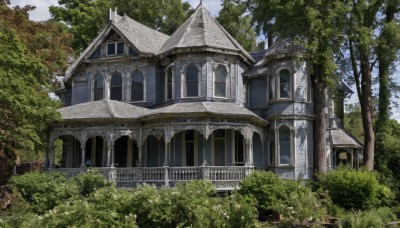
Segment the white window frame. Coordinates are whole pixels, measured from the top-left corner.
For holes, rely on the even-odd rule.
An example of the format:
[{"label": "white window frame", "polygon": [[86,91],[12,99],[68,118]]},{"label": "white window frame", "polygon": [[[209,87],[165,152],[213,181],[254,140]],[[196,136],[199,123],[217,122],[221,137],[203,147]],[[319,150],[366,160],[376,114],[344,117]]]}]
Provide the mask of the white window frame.
[{"label": "white window frame", "polygon": [[[126,53],[126,46],[124,41],[118,41],[116,42],[110,42],[106,43],[106,56],[112,56],[121,55]],[[123,43],[124,47],[124,51],[122,53],[118,53],[118,45],[119,43]],[[110,53],[109,55],[108,48],[110,44],[114,44],[115,52],[111,54]]]},{"label": "white window frame", "polygon": [[[174,100],[175,96],[175,65],[171,65],[166,68],[164,78],[164,101],[167,101]],[[172,82],[171,90],[172,88],[171,94],[172,96],[169,100],[168,95],[168,70],[171,69],[172,71]]]},{"label": "white window frame", "polygon": [[[201,80],[200,82],[201,76],[200,78],[201,72],[201,67],[196,64],[190,63],[191,64],[187,64],[184,68],[183,66],[181,73],[182,77],[181,84],[181,97],[184,98],[197,98],[201,97]],[[191,66],[193,66],[197,68],[197,85],[198,95],[196,96],[187,96],[186,79],[186,75],[187,69]],[[186,95],[185,93],[186,90]]]},{"label": "white window frame", "polygon": [[[293,85],[294,81],[293,72],[291,71],[287,68],[282,68],[278,70],[275,76],[275,99],[280,100],[292,100],[293,98]],[[281,92],[280,89],[280,81],[281,75],[280,75],[282,71],[286,71],[284,70],[288,71],[289,75],[289,97],[280,97]]]},{"label": "white window frame", "polygon": [[[147,78],[145,72],[141,70],[137,69],[135,69],[130,73],[129,82],[126,84],[129,84],[129,101],[133,102],[134,103],[145,102],[147,99],[146,95],[147,93]],[[133,101],[132,98],[132,85],[133,75],[137,70],[143,74],[143,100]]]},{"label": "white window frame", "polygon": [[[218,64],[214,67],[213,72],[213,76],[212,80],[213,96],[215,98],[228,98],[228,89],[229,85],[228,81],[229,77],[229,72],[226,66],[222,64]],[[215,79],[216,73],[215,75],[216,70],[220,67],[221,67],[225,70],[226,74],[225,79],[225,96],[216,96],[215,93]]]},{"label": "white window frame", "polygon": [[[194,138],[193,141],[191,140],[188,142],[193,142],[194,146],[194,165],[192,166],[196,166],[199,164],[198,161],[198,139],[197,141],[198,136],[197,131],[193,130],[194,134]],[[186,163],[186,140],[185,135],[186,131],[190,131],[191,130],[187,130],[183,131],[182,132],[182,166],[187,166]]]},{"label": "white window frame", "polygon": [[214,132],[218,130],[224,130],[224,165],[222,166],[226,166],[227,162],[227,139],[226,141],[227,133],[227,129],[216,129],[212,134],[211,156],[211,165],[214,166],[215,166],[215,147],[214,149],[215,141],[215,136]]},{"label": "white window frame", "polygon": [[[293,128],[287,125],[282,125],[280,126],[275,131],[275,140],[276,160],[276,164],[281,167],[293,166],[294,162],[294,132]],[[280,154],[281,156],[280,149],[280,130],[282,127],[286,127],[288,128],[290,133],[289,137],[290,141],[290,153],[289,151],[290,160],[288,164],[281,164],[280,159]]]},{"label": "white window frame", "polygon": [[[125,95],[124,88],[124,78],[125,78],[123,73],[119,71],[115,71],[111,73],[109,78],[108,89],[108,97],[111,101],[111,94],[112,82],[112,78],[114,74],[119,73],[121,76],[122,83],[121,84],[121,93],[122,93],[121,95],[122,97],[120,101],[124,101],[124,93]],[[120,100],[115,100],[118,101]]]}]

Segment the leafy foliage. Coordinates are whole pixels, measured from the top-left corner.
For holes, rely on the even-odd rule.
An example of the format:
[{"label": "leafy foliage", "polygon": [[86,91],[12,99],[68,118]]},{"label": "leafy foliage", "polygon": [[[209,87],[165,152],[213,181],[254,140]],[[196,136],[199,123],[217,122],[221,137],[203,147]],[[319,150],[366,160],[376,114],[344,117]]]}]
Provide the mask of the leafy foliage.
[{"label": "leafy foliage", "polygon": [[362,171],[358,171],[346,168],[334,170],[321,177],[320,185],[324,189],[328,190],[334,204],[336,204],[346,209],[357,209],[365,210],[373,207],[377,205],[381,202],[381,197],[384,197],[383,193],[387,188],[379,183],[376,175],[374,172]]},{"label": "leafy foliage", "polygon": [[241,183],[241,187],[239,191],[242,195],[254,197],[257,201],[258,208],[260,212],[264,211],[271,211],[277,214],[282,214],[284,218],[284,222],[288,222],[292,223],[297,222],[303,223],[308,220],[323,219],[326,215],[326,211],[322,204],[318,199],[315,193],[312,192],[311,189],[303,185],[300,181],[288,180],[282,180],[275,174],[271,172],[253,172],[250,176],[246,177],[244,181]]},{"label": "leafy foliage", "polygon": [[248,51],[254,51],[256,47],[256,34],[252,26],[251,21],[251,14],[245,14],[246,10],[246,5],[243,3],[235,3],[235,0],[224,0],[222,3],[222,8],[217,18],[218,21],[224,28],[230,34]]},{"label": "leafy foliage", "polygon": [[92,171],[88,171],[74,178],[73,179],[79,191],[81,196],[87,197],[93,193],[98,189],[106,187],[111,186],[111,183],[105,180],[103,176],[100,173]]},{"label": "leafy foliage", "polygon": [[118,14],[125,14],[143,24],[158,31],[171,35],[188,17],[192,11],[189,3],[178,0],[145,0],[123,1],[99,0],[58,0],[59,6],[50,6],[50,12],[55,20],[65,22],[70,28],[71,32],[74,36],[73,46],[77,52],[82,52],[98,34],[101,30],[108,23],[106,13],[110,8],[114,8],[118,9]]},{"label": "leafy foliage", "polygon": [[373,227],[384,227],[385,223],[396,220],[396,216],[390,208],[380,208],[376,209],[363,212],[359,212],[347,213],[341,216],[341,226],[344,228],[354,228],[358,227],[362,228]]}]

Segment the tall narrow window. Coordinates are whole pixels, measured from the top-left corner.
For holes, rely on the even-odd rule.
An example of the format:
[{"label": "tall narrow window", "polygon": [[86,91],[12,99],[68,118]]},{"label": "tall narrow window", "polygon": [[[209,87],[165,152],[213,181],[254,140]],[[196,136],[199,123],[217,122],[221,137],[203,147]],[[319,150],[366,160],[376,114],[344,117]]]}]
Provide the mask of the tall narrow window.
[{"label": "tall narrow window", "polygon": [[224,67],[222,66],[218,66],[215,71],[214,74],[214,96],[219,97],[226,97],[226,79],[227,73]]},{"label": "tall narrow window", "polygon": [[279,74],[279,98],[290,98],[291,96],[291,86],[290,74],[288,70],[281,70]]},{"label": "tall narrow window", "polygon": [[219,166],[224,166],[225,164],[225,130],[223,129],[218,130],[214,131],[214,165]]},{"label": "tall narrow window", "polygon": [[142,71],[137,70],[132,73],[131,88],[131,101],[143,101],[144,99],[144,75]]},{"label": "tall narrow window", "polygon": [[195,164],[195,132],[192,130],[187,130],[184,135],[185,139],[184,138],[185,146],[185,165],[188,166],[194,166]]},{"label": "tall narrow window", "polygon": [[244,142],[244,138],[240,132],[236,131],[235,132],[235,165],[240,166],[244,165],[245,159],[243,158],[245,158],[244,154],[245,152],[244,147],[245,149]]},{"label": "tall narrow window", "polygon": [[276,162],[276,158],[275,143],[275,133],[272,129],[269,134],[269,148],[270,152],[269,150],[270,158],[269,157],[270,161],[270,165],[272,166],[275,166]]},{"label": "tall narrow window", "polygon": [[94,78],[93,89],[93,100],[95,101],[100,100],[104,98],[104,79],[102,75],[100,74],[96,74]]},{"label": "tall narrow window", "polygon": [[117,73],[112,74],[111,78],[110,89],[110,99],[113,100],[117,100],[122,101],[122,76],[120,73],[116,72]]},{"label": "tall narrow window", "polygon": [[286,126],[282,126],[279,130],[279,164],[282,165],[287,165],[291,164],[291,137],[290,128]]},{"label": "tall narrow window", "polygon": [[183,89],[184,93],[184,97],[195,97],[199,96],[199,87],[198,72],[198,68],[195,66],[191,65],[186,68],[185,77],[185,84]]},{"label": "tall narrow window", "polygon": [[174,71],[172,67],[171,67],[166,70],[165,86],[165,100],[169,100],[173,99],[173,94],[174,84],[173,75]]}]

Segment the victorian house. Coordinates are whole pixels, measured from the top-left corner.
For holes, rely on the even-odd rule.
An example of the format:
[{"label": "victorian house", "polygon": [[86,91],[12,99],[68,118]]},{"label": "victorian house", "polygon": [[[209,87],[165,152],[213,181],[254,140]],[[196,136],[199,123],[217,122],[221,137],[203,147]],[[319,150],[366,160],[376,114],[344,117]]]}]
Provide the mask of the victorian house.
[{"label": "victorian house", "polygon": [[[181,181],[204,179],[209,180],[219,189],[231,189],[237,187],[240,181],[254,169],[271,170],[285,178],[312,177],[312,140],[313,116],[312,89],[302,49],[290,39],[279,39],[267,50],[249,54],[240,45],[210,14],[201,3],[192,15],[170,37],[145,26],[126,16],[121,16],[110,10],[108,24],[66,72],[62,88],[58,93],[64,105],[60,110],[62,121],[52,124],[49,129],[50,146],[47,165],[52,170],[66,172],[69,177],[89,169],[96,169],[109,179],[117,182],[118,186],[133,186],[144,183],[172,186]],[[333,167],[340,163],[357,166],[360,144],[342,130],[343,106],[344,95],[352,91],[344,84],[340,82],[337,87],[338,92],[326,98],[330,108],[325,111],[329,117],[327,136],[329,159],[326,165]],[[55,165],[54,141],[58,139],[62,140],[62,160]]]}]

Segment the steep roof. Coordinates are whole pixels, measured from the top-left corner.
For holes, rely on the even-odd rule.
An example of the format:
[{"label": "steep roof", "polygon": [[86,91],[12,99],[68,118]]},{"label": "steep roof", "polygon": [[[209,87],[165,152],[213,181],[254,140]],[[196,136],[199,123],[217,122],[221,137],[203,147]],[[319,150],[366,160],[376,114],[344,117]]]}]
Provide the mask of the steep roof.
[{"label": "steep roof", "polygon": [[158,52],[159,55],[166,55],[180,49],[199,47],[204,47],[213,48],[230,51],[236,54],[244,56],[249,61],[253,63],[255,61],[233,37],[217,22],[205,8],[201,2],[193,14],[175,31]]},{"label": "steep roof", "polygon": [[168,40],[169,36],[152,29],[132,19],[127,16],[120,16],[114,11],[110,10],[110,22],[81,54],[77,60],[72,64],[69,67],[66,71],[65,80],[67,80],[82,61],[88,58],[106,38],[110,31],[114,30],[120,35],[128,42],[136,48],[140,53],[152,55],[156,55],[157,51],[161,48],[164,43]]},{"label": "steep roof", "polygon": [[304,54],[305,50],[302,46],[296,43],[294,39],[290,37],[288,38],[281,38],[279,37],[267,50],[265,54],[266,59],[267,58],[280,58],[289,56],[293,56],[300,55]]}]

